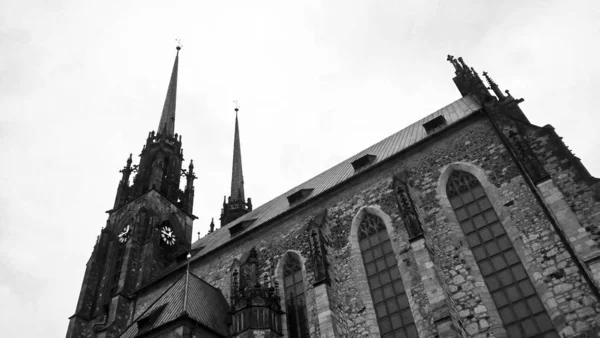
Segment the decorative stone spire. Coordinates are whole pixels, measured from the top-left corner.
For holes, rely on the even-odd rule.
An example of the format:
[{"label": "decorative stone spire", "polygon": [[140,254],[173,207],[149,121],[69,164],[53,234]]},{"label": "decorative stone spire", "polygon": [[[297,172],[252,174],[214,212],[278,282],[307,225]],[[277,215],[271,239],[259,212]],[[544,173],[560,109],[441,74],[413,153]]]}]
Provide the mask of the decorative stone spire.
[{"label": "decorative stone spire", "polygon": [[447,57],[447,61],[449,61],[455,68],[456,75],[457,74],[463,71],[463,69],[458,62],[452,55],[448,55]]},{"label": "decorative stone spire", "polygon": [[456,75],[453,79],[462,96],[472,95],[480,102],[486,102],[492,97],[489,93],[485,85],[475,70],[467,65],[461,56],[456,59],[452,55],[448,55],[447,60],[454,66]]},{"label": "decorative stone spire", "polygon": [[488,74],[488,73],[484,71],[482,74],[487,81],[490,87],[498,98],[499,100],[503,100],[505,97],[499,87]]},{"label": "decorative stone spire", "polygon": [[176,104],[177,83],[178,65],[178,56],[181,49],[181,45],[176,46],[177,52],[169,84],[161,117],[158,128],[158,132],[163,135],[173,136],[174,131]]},{"label": "decorative stone spire", "polygon": [[238,119],[238,113],[239,109],[237,106],[235,109],[236,114],[235,125],[234,143],[233,160],[232,170],[231,193],[230,197],[232,201],[241,202],[245,201],[244,185],[243,176],[242,165],[241,152],[239,132]]},{"label": "decorative stone spire", "polygon": [[235,107],[236,117],[235,122],[234,145],[231,188],[231,194],[228,199],[224,199],[223,207],[220,218],[221,222],[221,227],[252,210],[252,205],[250,197],[246,202],[245,197],[243,176],[242,165],[241,152],[239,131],[238,116],[239,107]]}]

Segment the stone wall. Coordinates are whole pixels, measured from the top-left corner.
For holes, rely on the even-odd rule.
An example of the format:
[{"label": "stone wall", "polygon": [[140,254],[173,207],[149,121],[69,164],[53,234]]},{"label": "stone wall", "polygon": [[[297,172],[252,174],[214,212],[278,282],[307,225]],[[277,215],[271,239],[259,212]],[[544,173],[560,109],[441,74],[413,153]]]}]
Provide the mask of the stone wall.
[{"label": "stone wall", "polygon": [[[567,336],[590,331],[595,325],[599,311],[597,299],[561,240],[509,154],[487,120],[481,115],[476,115],[458,125],[443,131],[397,157],[365,171],[297,210],[275,220],[192,263],[192,270],[207,282],[221,289],[228,300],[230,291],[231,266],[235,258],[239,259],[253,247],[258,249],[260,275],[266,273],[282,283],[281,273],[275,268],[286,252],[295,251],[302,257],[311,337],[320,337],[316,300],[313,284],[314,278],[307,228],[309,220],[324,208],[328,209],[329,242],[327,247],[330,266],[329,304],[337,335],[343,337],[380,337],[360,252],[353,241],[352,225],[356,223],[361,212],[375,213],[384,218],[394,249],[416,325],[421,337],[469,335],[476,337],[493,336],[506,338],[506,333],[486,285],[445,195],[445,181],[452,170],[467,170],[479,179],[490,199],[557,330]],[[425,235],[424,245],[429,254],[415,254],[417,247],[412,248],[393,194],[392,183],[393,173],[403,169],[410,171],[410,184],[417,196],[419,212]],[[452,321],[452,325],[436,325],[440,306]],[[431,291],[431,282],[441,286],[438,294]],[[440,294],[447,294],[451,298],[440,302]],[[440,327],[447,327],[447,332],[439,332]],[[587,218],[582,210],[579,217]]]},{"label": "stone wall", "polygon": [[557,218],[566,218],[561,224],[570,240],[576,253],[585,267],[589,269],[591,277],[595,280],[597,286],[600,287],[600,197],[597,190],[599,180],[591,176],[579,160],[568,148],[550,125],[540,128],[530,128],[529,135],[532,142],[532,148],[544,164],[545,169],[552,177],[552,186],[539,187],[545,190],[545,197],[549,199],[549,203],[554,204]]}]

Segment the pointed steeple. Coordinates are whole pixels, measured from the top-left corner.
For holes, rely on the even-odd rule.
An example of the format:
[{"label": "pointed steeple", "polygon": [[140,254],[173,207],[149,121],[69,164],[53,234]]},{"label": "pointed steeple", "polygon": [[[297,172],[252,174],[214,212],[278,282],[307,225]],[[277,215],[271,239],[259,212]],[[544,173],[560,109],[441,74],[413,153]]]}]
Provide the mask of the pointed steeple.
[{"label": "pointed steeple", "polygon": [[247,213],[252,210],[252,203],[249,197],[246,202],[245,196],[243,176],[240,141],[239,131],[238,114],[239,108],[235,107],[236,117],[235,122],[234,145],[231,188],[231,195],[224,200],[220,219],[221,223],[221,227]]},{"label": "pointed steeple", "polygon": [[215,225],[214,222],[214,218],[211,219],[211,220],[209,232],[210,233],[214,232]]},{"label": "pointed steeple", "polygon": [[230,196],[232,201],[240,202],[244,202],[245,198],[243,176],[242,165],[241,152],[238,119],[238,114],[239,108],[236,107],[235,110],[236,114],[235,125],[234,144],[233,159],[232,171],[231,192]]},{"label": "pointed steeple", "polygon": [[161,117],[157,131],[161,134],[166,135],[173,136],[174,131],[176,104],[177,83],[178,65],[178,57],[181,46],[176,46],[177,52],[169,84]]}]

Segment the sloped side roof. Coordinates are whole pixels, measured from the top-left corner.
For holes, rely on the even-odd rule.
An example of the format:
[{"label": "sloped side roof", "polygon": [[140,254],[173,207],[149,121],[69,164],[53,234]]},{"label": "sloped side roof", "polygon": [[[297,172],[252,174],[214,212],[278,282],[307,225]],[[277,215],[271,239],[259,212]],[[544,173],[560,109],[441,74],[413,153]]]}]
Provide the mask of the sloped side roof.
[{"label": "sloped side roof", "polygon": [[257,219],[254,223],[242,232],[246,232],[257,227],[275,217],[292,208],[287,200],[287,196],[301,189],[314,189],[308,199],[312,199],[327,190],[345,181],[354,175],[354,170],[351,162],[367,154],[376,155],[373,165],[385,160],[424,139],[428,136],[422,125],[439,116],[444,116],[448,127],[481,109],[481,105],[470,96],[466,96],[444,107],[357,154],[298,186],[255,209],[247,214],[231,222],[212,233],[198,240],[192,244],[192,249],[203,248],[191,259],[195,259],[207,253],[228,242],[232,238],[228,229],[246,220]]},{"label": "sloped side roof", "polygon": [[134,338],[138,333],[138,321],[151,316],[156,310],[161,312],[147,330],[152,330],[186,315],[204,326],[209,328],[224,336],[228,336],[226,324],[228,309],[228,305],[224,297],[219,291],[188,271],[187,271],[145,311],[137,318],[133,322],[120,337],[123,338]]},{"label": "sloped side roof", "polygon": [[226,336],[228,336],[226,324],[227,316],[229,309],[228,303],[220,291],[199,278],[192,273],[190,273],[186,306],[187,314],[198,322],[215,331]]}]

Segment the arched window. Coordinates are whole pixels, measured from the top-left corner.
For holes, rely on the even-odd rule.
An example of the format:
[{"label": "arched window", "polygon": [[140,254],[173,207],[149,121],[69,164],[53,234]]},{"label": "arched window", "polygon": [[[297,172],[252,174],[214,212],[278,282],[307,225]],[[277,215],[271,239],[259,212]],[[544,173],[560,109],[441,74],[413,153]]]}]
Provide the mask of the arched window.
[{"label": "arched window", "polygon": [[287,254],[285,264],[283,269],[284,281],[284,289],[286,304],[288,335],[291,338],[299,338],[310,337],[305,300],[305,296],[301,263],[298,256],[294,254]]},{"label": "arched window", "polygon": [[383,220],[375,215],[366,213],[358,228],[358,238],[370,290],[381,336],[385,338],[392,337],[418,337],[418,335],[400,273],[389,236]]},{"label": "arched window", "polygon": [[470,248],[480,269],[509,337],[558,337],[550,320],[506,232],[479,181],[469,173],[461,171],[453,171],[450,176],[447,185],[447,194],[453,209],[467,239]]},{"label": "arched window", "polygon": [[118,288],[119,281],[121,273],[123,261],[123,257],[125,252],[125,243],[121,243],[117,239],[114,244],[118,246],[114,258],[113,269],[110,282],[110,286],[109,295],[112,296],[117,292]]}]

